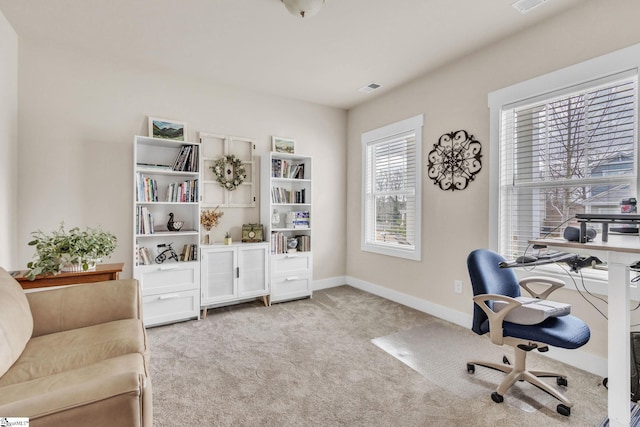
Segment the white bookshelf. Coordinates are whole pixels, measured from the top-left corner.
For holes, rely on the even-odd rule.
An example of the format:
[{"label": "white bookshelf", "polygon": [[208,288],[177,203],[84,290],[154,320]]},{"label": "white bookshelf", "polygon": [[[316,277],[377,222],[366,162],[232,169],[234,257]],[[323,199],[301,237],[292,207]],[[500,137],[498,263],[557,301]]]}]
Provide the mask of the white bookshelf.
[{"label": "white bookshelf", "polygon": [[[265,239],[269,242],[270,262],[269,280],[270,284],[270,302],[277,302],[312,296],[312,237],[313,223],[312,200],[312,157],[301,155],[272,152],[262,157],[261,168],[261,199],[260,203],[261,221],[265,229]],[[298,241],[298,246],[294,251],[287,248],[287,241],[293,238]],[[278,223],[272,223],[272,218],[275,211],[281,219]]]},{"label": "white bookshelf", "polygon": [[[143,298],[145,327],[199,317],[200,262],[198,258],[200,229],[199,219],[200,205],[200,143],[195,143],[136,136],[134,140],[133,191],[133,222],[134,261],[133,275],[141,284]],[[155,261],[158,255],[169,243],[179,257],[178,261],[168,257],[162,262]],[[174,221],[184,221],[183,227],[178,231],[172,231],[167,228],[170,213],[174,213]],[[182,257],[187,247],[192,255],[187,260]],[[148,257],[141,256],[141,248],[146,248]],[[179,163],[181,153],[186,157]]]}]

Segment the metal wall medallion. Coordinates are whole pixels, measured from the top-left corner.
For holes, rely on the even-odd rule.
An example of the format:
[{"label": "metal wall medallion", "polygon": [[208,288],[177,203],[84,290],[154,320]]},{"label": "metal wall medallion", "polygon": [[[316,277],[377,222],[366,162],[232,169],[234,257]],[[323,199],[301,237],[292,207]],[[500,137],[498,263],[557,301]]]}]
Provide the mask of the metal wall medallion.
[{"label": "metal wall medallion", "polygon": [[480,172],[482,166],[481,161],[481,143],[474,139],[474,136],[469,134],[464,130],[460,130],[454,132],[443,134],[439,139],[437,144],[434,144],[434,148],[428,155],[428,176],[443,190],[464,190],[474,178],[476,174]]}]

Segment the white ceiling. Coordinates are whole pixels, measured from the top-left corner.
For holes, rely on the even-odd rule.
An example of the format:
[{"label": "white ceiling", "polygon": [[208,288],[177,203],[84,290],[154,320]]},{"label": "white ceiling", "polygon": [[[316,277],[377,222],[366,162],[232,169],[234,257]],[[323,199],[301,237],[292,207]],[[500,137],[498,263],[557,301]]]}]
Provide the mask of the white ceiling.
[{"label": "white ceiling", "polygon": [[[516,0],[328,0],[316,16],[300,19],[289,14],[280,0],[0,0],[0,9],[21,39],[71,50],[91,51],[95,54],[133,63],[140,62],[173,70],[182,74],[271,94],[347,109],[483,46],[549,18],[586,0],[551,0],[523,15],[510,6]],[[372,82],[383,84],[382,88],[368,95],[357,90]]]}]

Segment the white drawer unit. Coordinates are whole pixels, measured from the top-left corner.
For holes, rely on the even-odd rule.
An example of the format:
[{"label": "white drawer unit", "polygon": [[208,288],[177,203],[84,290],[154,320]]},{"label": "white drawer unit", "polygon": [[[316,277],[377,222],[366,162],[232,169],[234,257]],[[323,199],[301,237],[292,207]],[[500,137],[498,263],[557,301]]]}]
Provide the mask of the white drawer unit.
[{"label": "white drawer unit", "polygon": [[276,302],[312,296],[312,257],[310,252],[297,252],[271,256],[271,289],[270,302]]},{"label": "white drawer unit", "polygon": [[144,305],[143,311],[145,326],[151,326],[176,321],[198,318],[199,312],[200,267],[198,262],[176,262],[172,263],[143,266],[137,266],[134,272],[134,276],[141,284]]},{"label": "white drawer unit", "polygon": [[199,289],[144,296],[143,297],[145,326],[151,326],[175,322],[198,317],[199,311]]}]

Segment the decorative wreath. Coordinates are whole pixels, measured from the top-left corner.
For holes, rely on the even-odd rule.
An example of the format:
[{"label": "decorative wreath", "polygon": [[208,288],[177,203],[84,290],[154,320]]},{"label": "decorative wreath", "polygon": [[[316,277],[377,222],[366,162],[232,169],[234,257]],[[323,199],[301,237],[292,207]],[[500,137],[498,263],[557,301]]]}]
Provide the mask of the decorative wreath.
[{"label": "decorative wreath", "polygon": [[464,190],[480,171],[482,167],[481,158],[481,143],[475,140],[474,136],[463,130],[459,130],[454,132],[443,134],[428,156],[428,176],[443,190]]},{"label": "decorative wreath", "polygon": [[240,159],[239,159],[233,155],[226,155],[219,159],[210,167],[216,177],[217,182],[224,188],[230,191],[235,190],[245,179],[247,175],[245,168]]}]

